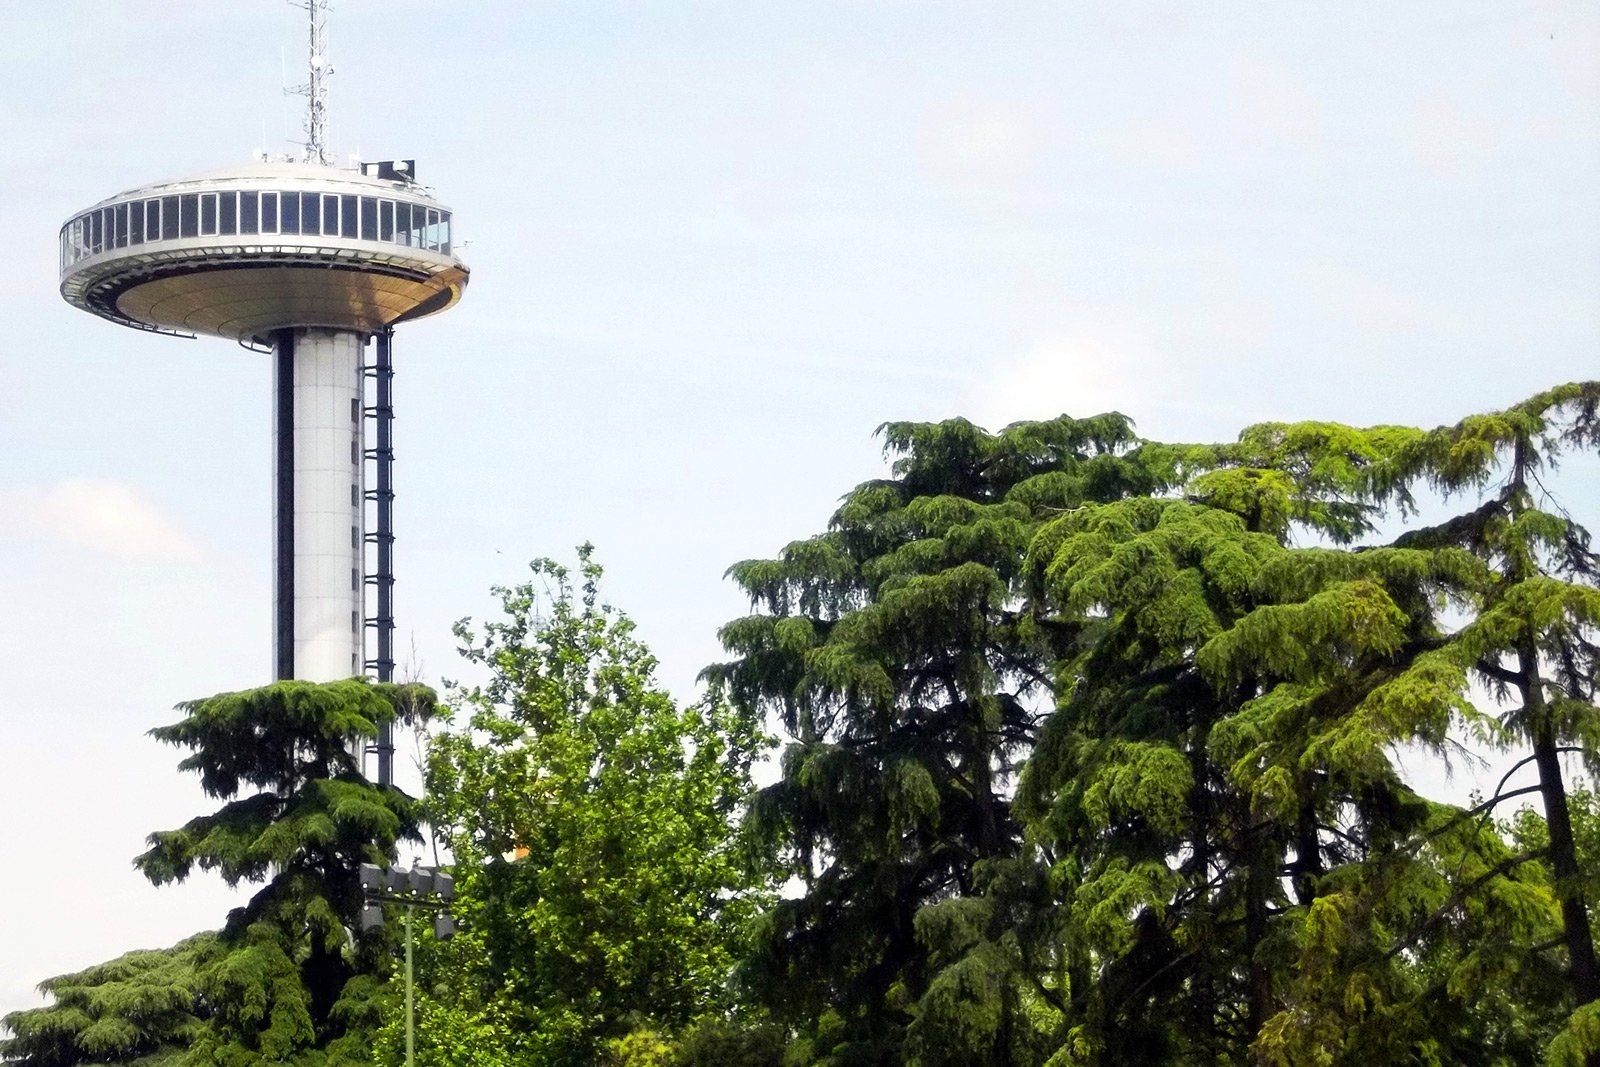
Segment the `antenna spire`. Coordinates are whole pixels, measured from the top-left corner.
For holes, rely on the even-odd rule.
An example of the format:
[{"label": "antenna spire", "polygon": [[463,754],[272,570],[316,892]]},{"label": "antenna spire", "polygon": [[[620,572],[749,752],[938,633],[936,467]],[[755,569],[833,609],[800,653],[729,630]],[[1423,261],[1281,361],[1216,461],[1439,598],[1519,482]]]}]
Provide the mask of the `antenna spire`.
[{"label": "antenna spire", "polygon": [[309,12],[309,79],[305,84],[289,89],[289,93],[306,97],[307,102],[303,128],[306,138],[303,147],[302,162],[332,165],[328,131],[328,79],[335,72],[327,53],[327,14],[331,0],[289,0],[290,4]]}]

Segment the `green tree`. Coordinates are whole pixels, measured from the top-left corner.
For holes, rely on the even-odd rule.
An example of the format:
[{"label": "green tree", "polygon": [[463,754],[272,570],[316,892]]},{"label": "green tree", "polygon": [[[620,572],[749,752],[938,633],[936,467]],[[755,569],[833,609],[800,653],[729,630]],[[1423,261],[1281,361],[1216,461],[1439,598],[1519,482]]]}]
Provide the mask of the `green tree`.
[{"label": "green tree", "polygon": [[205,932],[167,949],[134,951],[82,971],[51,978],[39,986],[53,1001],[48,1006],[9,1013],[2,1022],[15,1036],[0,1042],[0,1059],[33,1067],[69,1067],[84,1063],[136,1063],[152,1065],[169,1063],[182,1055],[206,1025],[207,1008],[200,994],[199,971],[218,955],[217,935]]},{"label": "green tree", "polygon": [[[596,1063],[603,1043],[653,1028],[669,1033],[730,1007],[728,981],[742,934],[762,897],[733,828],[750,789],[750,766],[766,742],[752,722],[713,698],[681,707],[655,681],[656,661],[635,635],[632,621],[599,601],[600,567],[584,545],[577,576],[548,559],[533,563],[535,581],[497,590],[504,616],[476,628],[466,621],[456,627],[466,662],[488,675],[480,684],[451,689],[450,705],[459,727],[433,739],[428,766],[430,813],[454,849],[462,932],[450,946],[462,979],[460,1004],[504,1031],[516,1053],[542,1065]],[[650,1041],[638,1036],[629,1047],[638,1056]]]},{"label": "green tree", "polygon": [[361,775],[352,744],[376,736],[380,722],[423,723],[433,710],[434,694],[424,686],[375,684],[355,679],[325,684],[292,681],[186,702],[182,721],[151,731],[159,740],[190,750],[179,767],[199,774],[204,791],[224,804],[177,829],[154,833],[135,865],[156,885],[183,880],[197,868],[218,873],[229,885],[261,884],[249,901],[229,914],[221,931],[199,935],[165,951],[137,953],[42,984],[55,1003],[5,1019],[14,1036],[2,1050],[7,1059],[32,1067],[179,1058],[185,1063],[243,1067],[266,1062],[367,1062],[369,1034],[376,1028],[390,946],[382,934],[353,938],[361,901],[357,867],[364,861],[388,865],[400,840],[419,840],[417,802],[393,787],[377,787]]},{"label": "green tree", "polygon": [[[975,914],[972,901],[1022,845],[1009,800],[1013,776],[1052,700],[1051,664],[1074,635],[1040,621],[1022,602],[1025,553],[1040,524],[1065,511],[1176,485],[1184,450],[1142,448],[1126,418],[1114,415],[1017,424],[994,436],[960,419],[935,424],[891,423],[881,428],[893,475],[851,491],[823,534],[787,545],[778,559],[745,561],[729,570],[759,613],[727,624],[720,635],[733,659],[706,672],[747,713],[771,715],[789,735],[780,780],[757,797],[750,824],[776,849],[804,892],[773,907],[745,974],[776,1015],[805,1031],[808,1054],[830,1063],[891,1063],[910,1053],[931,1062],[1003,1063],[1033,1047],[1052,1022],[1031,975],[1028,939],[988,940],[986,930],[1005,916]],[[961,906],[938,915],[924,909],[943,902]]]},{"label": "green tree", "polygon": [[[1580,576],[1588,539],[1566,518],[1527,526],[1577,579],[1510,624],[1501,605],[1519,598],[1504,562],[1538,553],[1474,543],[1471,530],[1519,521],[1517,460],[1501,499],[1439,527],[1407,532],[1392,546],[1294,549],[1296,527],[1342,543],[1370,533],[1385,504],[1405,513],[1419,480],[1453,491],[1487,475],[1497,461],[1493,442],[1542,437],[1548,446],[1591,443],[1591,387],[1573,386],[1439,432],[1314,424],[1254,426],[1186,487],[1186,500],[1136,500],[1082,508],[1044,528],[1032,543],[1038,609],[1085,635],[1074,655],[1060,662],[1062,702],[1028,764],[1018,810],[1053,867],[1058,939],[1089,996],[1070,1002],[1067,1060],[1119,1063],[1136,1054],[1169,1062],[1273,1062],[1527,1063],[1551,1034],[1552,969],[1545,957],[1557,898],[1581,895],[1550,847],[1550,872],[1504,843],[1481,809],[1468,813],[1415,796],[1387,757],[1399,741],[1445,749],[1452,724],[1493,733],[1496,718],[1471,702],[1471,672],[1496,678],[1484,650],[1511,657],[1510,638],[1544,626],[1549,637],[1522,662],[1568,663],[1563,696],[1592,685],[1591,574]],[[1558,1058],[1587,1040],[1594,1018],[1581,1008],[1551,1051]],[[1523,694],[1523,706],[1502,716],[1514,735],[1531,702],[1505,673],[1499,683]],[[1581,726],[1568,725],[1569,748],[1585,748]],[[1565,424],[1545,415],[1565,405]]]},{"label": "green tree", "polygon": [[779,847],[805,891],[775,906],[747,973],[775,1010],[804,1032],[796,1062],[977,1063],[1526,1062],[1551,1035],[1552,969],[1541,949],[1553,932],[1560,875],[1507,846],[1483,809],[1467,812],[1417,796],[1388,755],[1401,742],[1448,751],[1451,726],[1494,730],[1496,717],[1471,703],[1473,629],[1504,584],[1486,553],[1435,535],[1374,544],[1379,524],[1407,517],[1440,432],[1313,423],[1252,426],[1231,446],[1173,447],[1138,441],[1120,418],[1016,425],[991,436],[963,422],[889,427],[895,478],[858,487],[823,534],[731,571],[764,612],[724,628],[734,660],[709,672],[742,706],[774,713],[791,736],[780,782],[759,796],[750,821]]},{"label": "green tree", "polygon": [[1406,535],[1407,544],[1456,546],[1480,559],[1491,572],[1471,620],[1448,642],[1446,653],[1458,668],[1482,681],[1505,705],[1495,741],[1530,753],[1521,763],[1534,766],[1537,784],[1517,791],[1539,793],[1548,835],[1539,855],[1548,862],[1561,912],[1561,931],[1573,1016],[1549,1052],[1553,1062],[1600,1064],[1600,982],[1586,876],[1580,864],[1561,755],[1580,755],[1591,774],[1600,768],[1600,710],[1595,703],[1595,678],[1600,659],[1600,560],[1592,551],[1590,534],[1549,494],[1540,477],[1572,451],[1594,452],[1600,443],[1600,382],[1584,382],[1557,387],[1503,411],[1471,417],[1425,435],[1401,456],[1401,476],[1459,497],[1475,498],[1476,505],[1447,521]]}]

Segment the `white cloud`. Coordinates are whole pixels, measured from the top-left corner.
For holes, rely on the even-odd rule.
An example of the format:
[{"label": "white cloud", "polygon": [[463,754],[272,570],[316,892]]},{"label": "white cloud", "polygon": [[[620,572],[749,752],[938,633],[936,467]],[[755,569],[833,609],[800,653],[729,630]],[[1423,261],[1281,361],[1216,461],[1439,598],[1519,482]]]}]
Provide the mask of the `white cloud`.
[{"label": "white cloud", "polygon": [[28,535],[129,559],[188,559],[197,554],[196,545],[180,525],[133,487],[110,480],[86,479],[65,479],[48,486],[0,486],[0,533]]},{"label": "white cloud", "polygon": [[1142,118],[1107,128],[1097,139],[1097,150],[1122,164],[1140,167],[1184,168],[1194,166],[1203,158],[1204,152],[1191,127],[1181,122],[1162,118]]},{"label": "white cloud", "polygon": [[1020,357],[995,369],[965,400],[964,409],[972,413],[973,420],[992,430],[1021,419],[1043,419],[1065,414],[1080,417],[1116,410],[1133,416],[1153,400],[1150,380],[1141,370],[1142,360],[1131,346],[1117,346],[1089,337],[1060,337],[1037,342]]},{"label": "white cloud", "polygon": [[1041,130],[1031,106],[1011,101],[984,99],[957,99],[932,108],[925,115],[919,138],[919,156],[925,175],[941,187],[966,195],[1015,194],[1035,177],[1041,143]]},{"label": "white cloud", "polygon": [[1411,151],[1425,173],[1436,179],[1447,180],[1463,177],[1506,140],[1509,130],[1502,130],[1473,110],[1443,95],[1433,95],[1419,102],[1411,111],[1405,131]]}]

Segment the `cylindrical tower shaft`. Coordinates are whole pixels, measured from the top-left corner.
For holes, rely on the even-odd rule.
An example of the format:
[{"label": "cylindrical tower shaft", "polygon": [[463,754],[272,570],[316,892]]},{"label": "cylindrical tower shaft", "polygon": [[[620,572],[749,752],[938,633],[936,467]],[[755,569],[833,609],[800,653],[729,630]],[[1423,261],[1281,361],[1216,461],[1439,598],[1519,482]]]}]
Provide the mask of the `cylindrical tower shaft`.
[{"label": "cylindrical tower shaft", "polygon": [[363,667],[363,416],[361,400],[363,333],[315,328],[291,328],[275,333],[275,669],[277,677],[326,682],[359,675]]}]

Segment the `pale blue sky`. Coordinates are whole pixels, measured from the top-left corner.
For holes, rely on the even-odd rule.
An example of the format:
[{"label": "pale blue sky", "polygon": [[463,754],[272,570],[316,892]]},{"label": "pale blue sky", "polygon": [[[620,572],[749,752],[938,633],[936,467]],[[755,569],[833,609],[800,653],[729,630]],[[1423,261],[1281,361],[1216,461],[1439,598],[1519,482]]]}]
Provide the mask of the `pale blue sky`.
[{"label": "pale blue sky", "polygon": [[[1124,409],[1153,437],[1217,438],[1264,417],[1436,423],[1600,371],[1600,17],[1592,4],[695,3],[338,1],[332,23],[334,133],[341,153],[411,158],[454,210],[474,279],[458,310],[403,330],[397,345],[399,609],[430,679],[453,671],[449,621],[487,608],[489,584],[519,580],[525,560],[593,539],[610,569],[610,597],[635,615],[678,693],[717,652],[714,629],[744,607],[720,575],[728,564],[821,529],[838,495],[880,470],[872,429],[885,419],[968,415],[995,427],[1015,418]],[[279,0],[64,0],[5,8],[0,36],[0,203],[9,244],[0,298],[0,647],[9,692],[0,716],[0,807],[9,817],[0,890],[0,1011],[30,1003],[37,979],[218,923],[226,903],[215,884],[154,891],[129,869],[144,835],[203,810],[197,789],[144,733],[180,699],[264,682],[270,662],[268,361],[224,342],[148,337],[72,311],[56,294],[56,228],[72,212],[123,188],[245,160],[299,121],[279,87],[303,63],[301,13]]]}]

